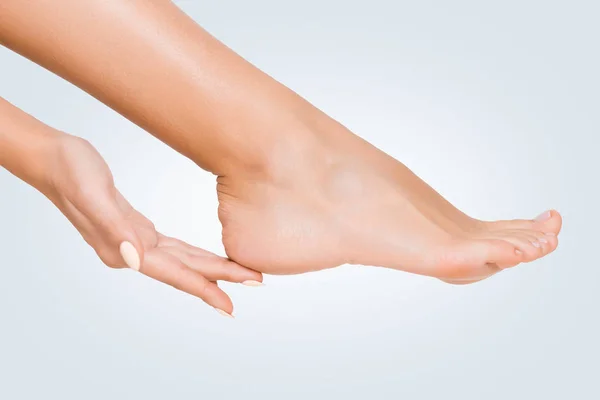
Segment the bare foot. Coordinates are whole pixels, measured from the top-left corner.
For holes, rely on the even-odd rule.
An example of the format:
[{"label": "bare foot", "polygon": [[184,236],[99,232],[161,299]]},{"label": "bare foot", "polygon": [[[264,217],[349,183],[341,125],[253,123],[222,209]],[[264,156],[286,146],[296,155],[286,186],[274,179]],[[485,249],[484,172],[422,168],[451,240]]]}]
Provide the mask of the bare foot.
[{"label": "bare foot", "polygon": [[545,212],[535,220],[523,220],[484,222],[469,217],[454,207],[402,164],[351,133],[330,119],[317,130],[296,130],[285,139],[270,145],[264,173],[255,174],[239,169],[218,178],[219,214],[223,227],[223,240],[228,256],[233,260],[249,268],[271,274],[293,274],[335,267],[345,263],[380,266],[436,277],[451,283],[471,283],[488,277],[504,269],[535,260],[553,251],[558,245],[557,237],[562,223],[560,215],[554,211]]}]

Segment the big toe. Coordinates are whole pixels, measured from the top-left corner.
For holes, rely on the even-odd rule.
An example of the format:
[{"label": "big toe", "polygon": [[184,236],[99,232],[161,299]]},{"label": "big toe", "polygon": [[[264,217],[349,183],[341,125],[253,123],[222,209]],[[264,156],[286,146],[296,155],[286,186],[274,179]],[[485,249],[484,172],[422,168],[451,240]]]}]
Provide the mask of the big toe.
[{"label": "big toe", "polygon": [[562,217],[558,211],[554,210],[550,210],[543,213],[534,220],[533,230],[535,230],[556,235],[560,233],[562,226]]},{"label": "big toe", "polygon": [[562,217],[558,211],[554,210],[550,210],[541,214],[534,219],[529,220],[525,219],[509,220],[503,221],[485,222],[486,228],[492,231],[523,230],[531,230],[547,234],[556,235],[560,233],[562,226]]}]

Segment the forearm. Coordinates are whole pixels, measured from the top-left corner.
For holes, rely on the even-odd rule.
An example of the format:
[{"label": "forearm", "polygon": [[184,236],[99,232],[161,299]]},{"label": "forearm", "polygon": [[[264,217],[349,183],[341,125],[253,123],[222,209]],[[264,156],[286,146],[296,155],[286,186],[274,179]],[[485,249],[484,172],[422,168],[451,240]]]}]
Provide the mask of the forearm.
[{"label": "forearm", "polygon": [[16,176],[39,189],[46,183],[48,159],[51,150],[61,133],[47,126],[4,100],[0,97],[0,166],[5,168]]},{"label": "forearm", "polygon": [[[301,98],[245,61],[206,32],[168,0],[81,0],[44,1],[3,0],[0,6],[0,42],[72,82],[207,169],[219,174],[231,163],[246,163],[251,166],[257,162],[249,154],[261,159],[268,139],[263,137],[277,131],[287,134],[298,118],[296,113],[311,110]],[[272,129],[266,133],[263,127],[268,124]]]}]

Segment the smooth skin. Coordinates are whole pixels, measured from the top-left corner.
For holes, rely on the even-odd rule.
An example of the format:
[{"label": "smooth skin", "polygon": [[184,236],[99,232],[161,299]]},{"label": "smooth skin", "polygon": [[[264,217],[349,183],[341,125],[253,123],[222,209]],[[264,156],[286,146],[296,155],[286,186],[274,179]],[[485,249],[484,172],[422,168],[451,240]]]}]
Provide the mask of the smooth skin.
[{"label": "smooth skin", "polygon": [[0,98],[0,164],[15,175],[36,188],[58,207],[107,266],[114,268],[132,268],[150,277],[200,298],[223,314],[231,316],[233,305],[229,297],[217,286],[216,281],[227,281],[254,286],[262,282],[262,274],[243,267],[229,260],[157,232],[152,222],[132,207],[116,188],[110,169],[95,148],[85,140],[52,129]]},{"label": "smooth skin", "polygon": [[35,1],[4,0],[0,6],[0,42],[79,86],[218,177],[219,214],[223,227],[223,241],[229,258],[249,268],[271,274],[293,274],[330,268],[346,263],[381,266],[435,277],[451,283],[472,283],[508,268],[543,257],[556,249],[562,221],[558,211],[545,211],[536,220],[478,221],[461,212],[399,162],[363,140],[223,45],[167,0],[89,0]]}]

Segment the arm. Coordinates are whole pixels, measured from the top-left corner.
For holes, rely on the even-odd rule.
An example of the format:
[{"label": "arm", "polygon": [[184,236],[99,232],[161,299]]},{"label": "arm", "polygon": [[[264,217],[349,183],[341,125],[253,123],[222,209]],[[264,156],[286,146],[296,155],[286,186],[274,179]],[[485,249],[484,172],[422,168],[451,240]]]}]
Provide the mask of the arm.
[{"label": "arm", "polygon": [[232,300],[213,282],[223,280],[254,285],[263,279],[259,273],[246,269],[230,261],[157,232],[153,224],[129,204],[115,187],[111,172],[99,153],[85,140],[54,130],[0,98],[0,165],[36,188],[55,204],[93,248],[106,265],[115,268],[129,267],[157,280],[199,297],[212,306],[229,314],[233,311]]},{"label": "arm", "polygon": [[8,103],[0,97],[0,165],[25,182],[44,191],[47,181],[46,177],[47,172],[45,167],[48,163],[48,154],[51,153],[60,133],[42,124],[34,118]]}]

